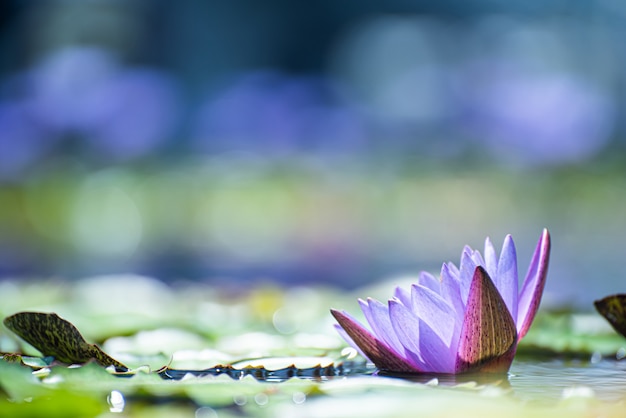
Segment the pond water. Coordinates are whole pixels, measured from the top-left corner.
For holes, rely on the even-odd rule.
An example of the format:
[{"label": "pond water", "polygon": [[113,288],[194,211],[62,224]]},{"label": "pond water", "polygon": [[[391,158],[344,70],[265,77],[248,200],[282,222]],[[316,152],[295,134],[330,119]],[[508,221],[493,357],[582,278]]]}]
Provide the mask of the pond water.
[{"label": "pond water", "polygon": [[606,360],[593,361],[565,360],[535,361],[525,360],[514,362],[510,371],[508,382],[516,395],[525,400],[549,400],[560,399],[570,396],[592,396],[605,401],[617,401],[626,397],[626,361]]},{"label": "pond water", "polygon": [[[104,411],[117,412],[121,407],[127,416],[147,416],[170,407],[169,416],[256,417],[327,417],[413,417],[418,410],[420,417],[501,417],[514,418],[567,416],[577,418],[626,416],[626,359],[625,341],[595,312],[541,311],[520,347],[508,375],[412,376],[390,376],[378,372],[346,346],[333,329],[327,306],[351,306],[353,295],[310,289],[285,294],[275,289],[263,289],[226,300],[212,288],[189,287],[171,291],[155,281],[120,279],[134,302],[100,297],[110,290],[111,279],[75,284],[71,292],[58,290],[58,284],[23,289],[24,285],[0,285],[0,305],[11,315],[27,305],[77,321],[76,326],[90,343],[98,343],[105,352],[132,368],[132,373],[112,375],[99,364],[89,363],[79,367],[52,366],[40,357],[23,358],[27,368],[10,356],[0,363],[0,391],[7,392],[0,402],[0,416],[9,408],[12,416],[25,416],[21,408],[30,408],[26,416],[47,416],[56,406],[67,417],[67,405],[73,404],[78,409],[91,405],[94,414],[77,413],[76,416],[97,416]],[[20,350],[13,334],[0,332],[0,349],[10,353]],[[278,324],[276,311],[290,320]],[[56,295],[56,305],[50,305],[51,295]]]},{"label": "pond water", "polygon": [[572,397],[593,397],[599,400],[612,402],[626,398],[626,361],[603,359],[588,360],[570,359],[566,360],[560,359],[543,360],[525,359],[515,361],[507,375],[477,374],[449,375],[393,375],[379,372],[374,368],[359,362],[347,362],[334,365],[299,368],[293,366],[272,370],[261,367],[248,368],[218,367],[202,370],[188,370],[166,369],[158,373],[164,380],[180,380],[190,375],[200,377],[226,375],[236,380],[252,375],[258,382],[280,383],[294,378],[322,382],[360,378],[370,378],[372,382],[383,379],[395,379],[420,385],[447,387],[464,387],[483,386],[504,389],[520,400],[546,402]]},{"label": "pond water", "polygon": [[[106,399],[111,412],[118,407],[111,399],[122,398],[124,412],[132,413],[164,407],[179,408],[181,400],[185,400],[182,406],[186,415],[194,410],[211,411],[213,417],[281,416],[298,417],[329,416],[320,415],[320,411],[334,411],[334,417],[413,417],[412,411],[419,410],[422,417],[462,416],[487,418],[504,416],[508,418],[568,416],[585,418],[598,416],[621,417],[626,396],[626,362],[607,357],[577,358],[523,356],[515,360],[509,373],[503,375],[481,374],[400,376],[381,373],[358,358],[337,363],[318,357],[270,357],[200,370],[165,368],[147,373],[137,370],[133,373],[112,375],[97,364],[90,363],[80,367],[47,367],[31,374],[29,369],[16,363],[0,362],[0,381],[18,402],[0,404],[17,408],[21,402],[44,390],[56,392],[55,402],[65,405],[68,397],[79,397],[82,403],[87,395],[99,400],[99,406]],[[40,376],[39,381],[32,381],[33,374]]]},{"label": "pond water", "polygon": [[444,375],[403,376],[379,375],[390,378],[396,378],[435,386],[461,387],[465,386],[470,387],[475,384],[495,387],[506,389],[519,399],[529,401],[548,402],[573,397],[586,397],[611,402],[626,399],[626,361],[619,361],[607,359],[601,359],[592,361],[555,359],[551,360],[540,360],[526,359],[514,362],[507,376],[484,374]]},{"label": "pond water", "polygon": [[[487,418],[500,417],[514,418],[567,416],[576,418],[603,417],[623,417],[626,397],[626,362],[604,359],[595,361],[554,359],[530,359],[515,361],[508,375],[491,375],[487,374],[450,376],[392,376],[379,373],[369,368],[365,371],[355,368],[344,375],[336,375],[322,379],[317,391],[327,396],[309,396],[304,404],[294,405],[283,404],[271,413],[278,412],[277,416],[304,417],[322,416],[319,411],[333,411],[331,416],[340,417],[450,417],[458,416]],[[282,389],[296,382],[292,379],[279,384]]]}]

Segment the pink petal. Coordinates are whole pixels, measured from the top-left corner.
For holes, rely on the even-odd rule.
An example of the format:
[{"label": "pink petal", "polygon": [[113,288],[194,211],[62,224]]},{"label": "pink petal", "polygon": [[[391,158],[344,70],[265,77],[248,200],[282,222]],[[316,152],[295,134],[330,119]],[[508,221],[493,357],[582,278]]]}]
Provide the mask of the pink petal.
[{"label": "pink petal", "polygon": [[507,235],[504,241],[497,267],[497,272],[493,280],[495,285],[503,299],[513,318],[517,320],[518,302],[518,280],[517,257],[515,245],[511,236]]},{"label": "pink petal", "polygon": [[471,284],[469,297],[465,313],[460,339],[455,368],[456,372],[478,371],[505,372],[509,369],[516,349],[517,335],[514,321],[497,289],[482,266],[477,266]]},{"label": "pink petal", "polygon": [[545,283],[549,262],[551,243],[550,235],[547,229],[544,229],[542,235],[539,240],[532,259],[519,296],[517,320],[518,339],[524,338],[534,318],[539,306]]},{"label": "pink petal", "polygon": [[421,372],[423,371],[387,346],[385,343],[377,339],[358,322],[347,313],[331,309],[331,313],[353,342],[358,346],[368,359],[370,359],[379,369],[400,372]]}]

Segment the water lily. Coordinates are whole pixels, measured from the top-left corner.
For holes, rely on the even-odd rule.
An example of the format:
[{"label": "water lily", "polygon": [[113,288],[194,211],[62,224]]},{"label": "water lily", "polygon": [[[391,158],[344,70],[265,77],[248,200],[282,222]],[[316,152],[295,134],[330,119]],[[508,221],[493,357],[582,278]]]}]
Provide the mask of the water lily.
[{"label": "water lily", "polygon": [[346,341],[383,371],[407,373],[425,373],[506,372],[510,367],[519,342],[526,334],[537,312],[545,283],[549,260],[550,238],[548,231],[544,229],[535,250],[522,286],[518,287],[517,255],[512,237],[506,235],[499,258],[489,238],[485,241],[484,256],[467,246],[463,249],[459,269],[451,262],[443,264],[439,280],[429,273],[421,272],[417,282],[408,290],[397,286],[387,305],[374,299],[358,300],[371,331],[347,313],[332,309],[331,312],[337,321],[336,328]]}]

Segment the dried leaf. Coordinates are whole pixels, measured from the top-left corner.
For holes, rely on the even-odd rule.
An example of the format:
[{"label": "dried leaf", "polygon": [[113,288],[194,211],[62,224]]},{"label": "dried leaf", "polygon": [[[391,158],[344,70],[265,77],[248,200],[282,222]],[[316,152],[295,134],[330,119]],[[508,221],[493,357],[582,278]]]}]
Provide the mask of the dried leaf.
[{"label": "dried leaf", "polygon": [[106,354],[96,345],[87,343],[74,325],[54,313],[20,312],[4,319],[4,325],[38,350],[45,356],[50,356],[61,362],[69,364],[80,363],[85,363],[93,359],[104,367],[113,366],[118,370],[129,370],[126,366]]},{"label": "dried leaf", "polygon": [[614,294],[616,295],[611,295],[599,300],[594,301],[594,305],[596,309],[612,326],[619,334],[626,337],[626,294]]},{"label": "dried leaf", "polygon": [[18,363],[22,365],[24,365],[25,364],[23,360],[22,355],[17,353],[3,353],[2,356],[2,360],[8,363]]}]

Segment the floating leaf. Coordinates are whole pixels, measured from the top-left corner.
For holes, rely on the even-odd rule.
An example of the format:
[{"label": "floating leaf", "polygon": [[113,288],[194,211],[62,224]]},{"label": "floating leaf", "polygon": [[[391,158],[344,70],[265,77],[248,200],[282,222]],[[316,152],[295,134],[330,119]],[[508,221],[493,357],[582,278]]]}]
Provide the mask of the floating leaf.
[{"label": "floating leaf", "polygon": [[77,363],[85,363],[93,359],[103,367],[114,366],[117,371],[127,371],[127,367],[104,352],[97,345],[87,343],[74,325],[54,313],[20,312],[4,319],[4,325],[38,350],[45,356],[50,356],[61,362],[70,364]]},{"label": "floating leaf", "polygon": [[618,333],[626,337],[626,294],[614,294],[616,295],[611,295],[599,300],[594,301],[594,305],[597,310],[612,326]]},{"label": "floating leaf", "polygon": [[21,354],[13,353],[3,353],[2,356],[2,360],[3,360],[8,363],[18,363],[24,365],[23,359]]}]

